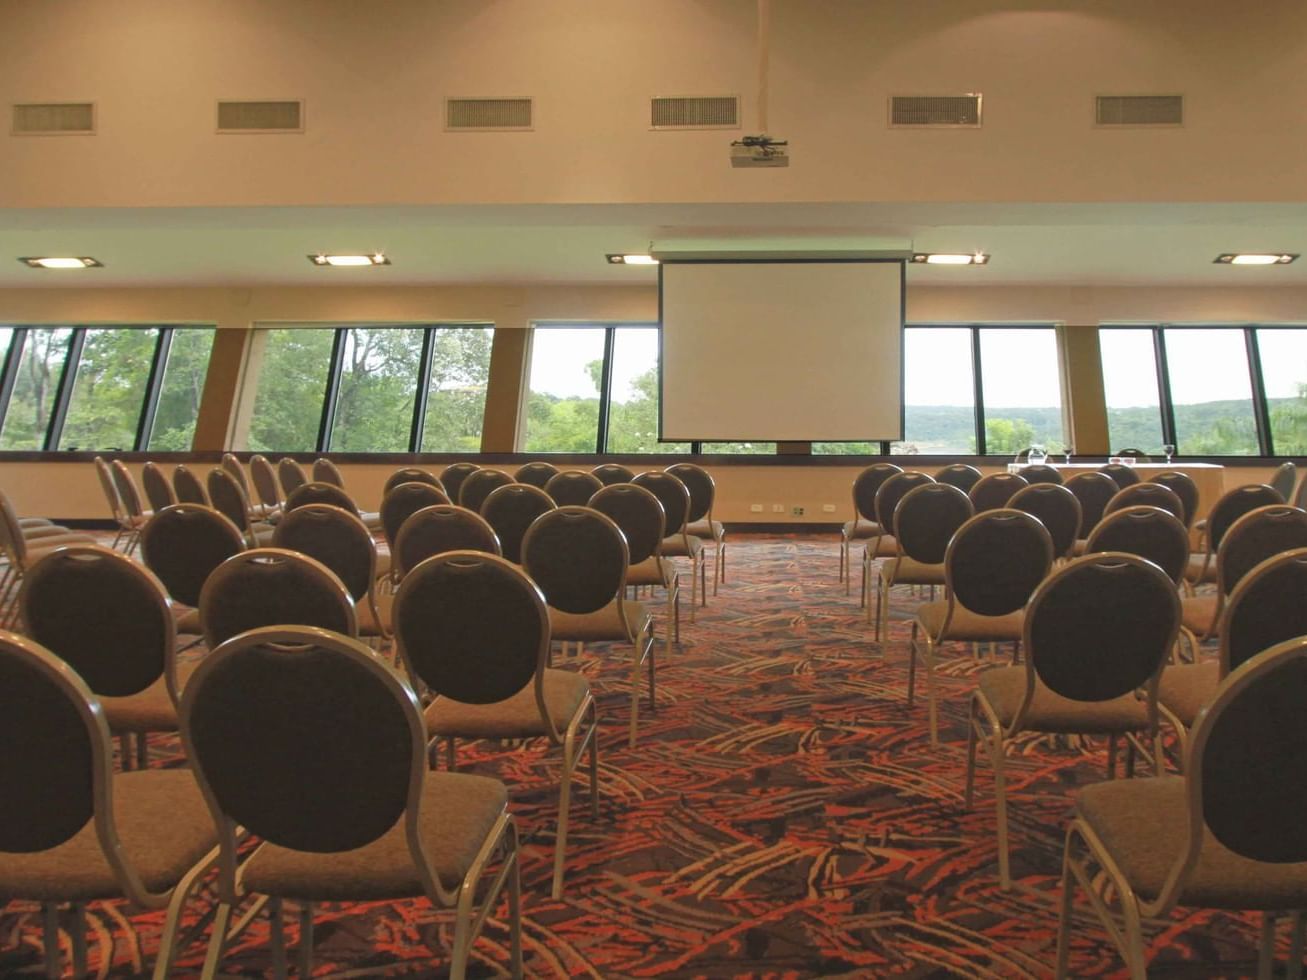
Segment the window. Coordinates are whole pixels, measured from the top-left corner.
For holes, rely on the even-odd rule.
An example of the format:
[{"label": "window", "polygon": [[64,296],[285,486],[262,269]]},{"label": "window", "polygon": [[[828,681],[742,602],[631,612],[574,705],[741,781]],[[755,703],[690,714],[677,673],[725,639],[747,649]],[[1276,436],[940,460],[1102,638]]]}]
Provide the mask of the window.
[{"label": "window", "polygon": [[1062,452],[1065,443],[1061,399],[1061,380],[1055,330],[1048,328],[988,328],[978,329],[980,370],[984,427],[984,453],[1002,455],[1015,454],[1033,445],[1040,445],[1051,452]]},{"label": "window", "polygon": [[658,441],[658,331],[656,325],[537,325],[531,339],[529,389],[521,442],[523,451],[531,453],[612,453],[616,454],[687,453],[693,448],[689,443],[662,443]]},{"label": "window", "polygon": [[355,327],[293,327],[262,330],[253,355],[259,363],[254,401],[245,442],[249,450],[274,452],[319,451],[360,452],[479,451],[494,329],[484,326],[397,326],[371,325]]},{"label": "window", "polygon": [[904,330],[904,441],[890,446],[893,454],[973,454],[977,452],[972,328],[968,327],[911,327]]},{"label": "window", "polygon": [[[0,349],[7,350],[0,386],[0,450],[78,450],[189,449],[212,341],[213,329],[159,326],[103,327],[19,327],[0,329]],[[181,397],[181,386],[193,388],[193,397]],[[169,374],[176,380],[170,388],[162,382]]]},{"label": "window", "polygon": [[1150,326],[1103,326],[1099,332],[1112,449],[1139,448],[1150,454],[1160,453],[1165,444],[1175,445],[1180,455],[1241,456],[1297,455],[1307,451],[1307,327],[1255,325],[1158,325]]}]

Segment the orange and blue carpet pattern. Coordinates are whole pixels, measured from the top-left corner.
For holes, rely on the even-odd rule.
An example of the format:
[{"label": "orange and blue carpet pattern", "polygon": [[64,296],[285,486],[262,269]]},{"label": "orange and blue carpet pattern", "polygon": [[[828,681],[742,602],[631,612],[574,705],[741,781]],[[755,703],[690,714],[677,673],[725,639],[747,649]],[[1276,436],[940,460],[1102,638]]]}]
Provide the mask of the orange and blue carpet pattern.
[{"label": "orange and blue carpet pattern", "polygon": [[[682,646],[658,666],[658,710],[642,707],[638,747],[625,746],[629,669],[622,648],[595,647],[556,663],[585,671],[597,692],[601,714],[600,820],[592,821],[584,776],[574,790],[564,898],[549,899],[560,754],[544,745],[463,744],[459,767],[505,781],[523,834],[524,938],[527,974],[533,977],[1048,977],[1053,970],[1062,842],[1075,787],[1104,777],[1104,744],[1020,740],[1008,760],[1014,888],[999,890],[991,773],[981,761],[975,809],[964,809],[965,711],[975,674],[994,662],[974,659],[969,646],[945,647],[941,681],[941,746],[929,745],[924,704],[905,704],[908,628],[916,599],[905,587],[894,591],[888,642],[875,644],[856,601],[836,579],[836,544],[831,535],[736,535],[731,543],[728,582],[691,625],[683,608]],[[416,900],[318,907],[315,976],[444,976],[452,939],[452,916]],[[1147,928],[1152,972],[1167,977],[1239,976],[1254,970],[1258,917],[1181,909]],[[90,907],[92,972],[101,977],[148,976],[163,916],[108,902]],[[40,975],[39,911],[17,901],[0,913],[0,975]],[[1124,965],[1082,896],[1076,904],[1072,973],[1081,976],[1121,976]],[[267,923],[261,918],[229,948],[223,976],[262,977],[270,964]],[[501,976],[509,959],[501,905],[474,946],[471,976]],[[175,974],[192,977],[204,959],[203,937],[183,949]],[[175,739],[156,739],[153,764],[182,765]],[[211,890],[193,904],[188,922],[201,927],[213,904]],[[287,903],[286,939],[296,942],[295,908]]]}]

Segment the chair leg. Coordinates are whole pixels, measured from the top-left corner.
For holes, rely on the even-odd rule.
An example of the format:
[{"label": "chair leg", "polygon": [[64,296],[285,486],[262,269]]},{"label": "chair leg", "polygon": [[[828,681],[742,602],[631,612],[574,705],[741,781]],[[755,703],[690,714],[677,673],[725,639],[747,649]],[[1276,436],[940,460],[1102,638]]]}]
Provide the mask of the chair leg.
[{"label": "chair leg", "polygon": [[[561,899],[564,873],[566,844],[569,823],[571,783],[575,762],[575,733],[569,729],[563,745],[564,754],[563,769],[560,781],[559,798],[559,807],[551,897],[555,900]],[[597,732],[590,737],[597,738]]]},{"label": "chair leg", "polygon": [[[200,976],[200,980],[213,980],[224,956],[228,937],[228,926],[233,908],[225,902],[218,905],[211,927],[210,941]],[[161,977],[157,972],[154,980],[164,980],[166,973]]]},{"label": "chair leg", "polygon": [[1301,911],[1295,911],[1291,916],[1292,936],[1286,975],[1289,980],[1302,980],[1303,969],[1304,935],[1304,918]]},{"label": "chair leg", "polygon": [[511,852],[505,855],[505,860],[512,862],[509,880],[509,893],[508,897],[510,941],[510,974],[513,980],[522,980],[524,973],[521,934],[521,903],[520,858],[516,827],[515,823],[509,827],[511,838]]},{"label": "chair leg", "polygon": [[913,707],[915,699],[915,680],[918,644],[918,624],[914,621],[911,631],[910,639],[908,673],[906,698],[908,706]]},{"label": "chair leg", "polygon": [[1259,949],[1258,968],[1258,980],[1271,980],[1274,960],[1274,947],[1276,920],[1273,912],[1263,912]]},{"label": "chair leg", "polygon": [[991,763],[994,770],[994,780],[1000,871],[1000,887],[1004,890],[1011,889],[1011,881],[1004,760],[1003,741],[1001,732],[996,734],[990,746]]},{"label": "chair leg", "polygon": [[148,733],[144,731],[136,733],[136,749],[137,755],[136,764],[138,769],[143,770],[148,768],[149,753],[148,738]]},{"label": "chair leg", "polygon": [[707,568],[706,557],[701,547],[698,558],[695,561],[698,566],[700,583],[700,600],[703,607],[707,608],[706,572]]},{"label": "chair leg", "polygon": [[1108,740],[1106,770],[1107,777],[1110,781],[1116,778],[1117,735],[1114,733],[1108,736]]},{"label": "chair leg", "polygon": [[938,719],[938,708],[933,659],[934,644],[928,636],[925,647],[925,662],[929,728],[931,745],[936,748],[939,744]]},{"label": "chair leg", "polygon": [[591,723],[592,727],[589,739],[590,767],[589,782],[592,818],[597,821],[599,817],[598,772],[598,745],[597,708],[592,704],[590,709],[592,714]]},{"label": "chair leg", "polygon": [[850,595],[851,589],[848,572],[849,556],[849,542],[847,537],[842,534],[840,544],[838,580],[843,581],[846,587],[845,595]]},{"label": "chair leg", "polygon": [[59,923],[58,908],[55,903],[48,902],[43,904],[42,908],[43,918],[43,933],[44,961],[46,976],[50,980],[55,980],[62,976],[62,958],[59,937]]},{"label": "chair leg", "polygon": [[[185,876],[174,887],[168,906],[153,975],[153,980],[165,980],[171,974],[173,961],[175,957],[177,936],[180,926],[180,918],[186,902],[193,893],[197,882],[203,879],[209,870],[219,858],[220,848],[215,848]],[[210,941],[210,950],[218,936],[225,931],[226,920],[222,913],[229,906],[220,901],[212,927],[214,931]]]},{"label": "chair leg", "polygon": [[456,757],[457,752],[456,747],[456,740],[455,736],[451,734],[446,738],[446,763],[448,771],[452,772],[456,770],[457,766]]},{"label": "chair leg", "polygon": [[133,758],[130,733],[123,732],[118,737],[118,748],[121,761],[122,771],[131,771]]},{"label": "chair leg", "polygon": [[1071,870],[1073,839],[1073,834],[1069,832],[1065,845],[1061,885],[1062,889],[1058,927],[1055,975],[1055,980],[1063,980],[1068,976],[1069,954],[1069,941],[1074,895],[1073,888],[1074,878]]},{"label": "chair leg", "polygon": [[973,698],[969,711],[965,789],[964,802],[968,810],[972,809],[974,797],[974,780],[976,757],[978,726],[975,702]]},{"label": "chair leg", "polygon": [[301,978],[306,978],[312,976],[313,944],[313,903],[305,901],[300,906],[300,933],[298,947],[298,973]]},{"label": "chair leg", "polygon": [[270,947],[272,962],[274,980],[287,980],[287,967],[284,928],[282,913],[282,899],[278,896],[273,896],[269,898],[268,906],[270,937]]}]

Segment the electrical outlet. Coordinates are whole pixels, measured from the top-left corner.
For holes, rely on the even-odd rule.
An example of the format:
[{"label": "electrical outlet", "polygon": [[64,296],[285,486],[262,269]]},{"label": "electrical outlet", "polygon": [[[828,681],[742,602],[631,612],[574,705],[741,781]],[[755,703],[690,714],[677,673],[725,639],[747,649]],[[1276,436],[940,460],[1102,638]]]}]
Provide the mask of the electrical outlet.
[{"label": "electrical outlet", "polygon": [[834,513],[836,510],[836,505],[830,503],[822,504],[822,511],[825,513]]},{"label": "electrical outlet", "polygon": [[784,513],[785,509],[783,504],[776,503],[772,505],[772,512],[776,514],[780,514]]},{"label": "electrical outlet", "polygon": [[760,503],[755,503],[750,505],[750,511],[753,513],[762,513],[764,509],[763,505]]},{"label": "electrical outlet", "polygon": [[792,516],[803,516],[805,512],[805,508],[802,506],[794,506],[792,509]]}]

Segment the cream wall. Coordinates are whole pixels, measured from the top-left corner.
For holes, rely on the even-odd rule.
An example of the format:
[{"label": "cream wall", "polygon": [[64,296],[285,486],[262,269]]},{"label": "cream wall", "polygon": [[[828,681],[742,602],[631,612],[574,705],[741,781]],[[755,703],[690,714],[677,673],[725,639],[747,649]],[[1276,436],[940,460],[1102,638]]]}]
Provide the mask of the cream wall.
[{"label": "cream wall", "polygon": [[[851,0],[772,0],[770,131],[792,140],[793,164],[788,170],[743,173],[726,166],[723,132],[650,132],[647,101],[654,95],[740,94],[745,132],[755,131],[755,0],[500,0],[183,0],[0,0],[0,101],[95,101],[98,135],[52,138],[0,137],[0,207],[753,201],[1226,202],[1307,200],[1300,164],[1307,150],[1307,6],[1299,0],[1261,0],[1236,6],[1219,2],[922,0],[908,4]],[[906,132],[886,128],[888,95],[965,93],[984,93],[984,128]],[[534,96],[537,122],[531,133],[445,133],[441,100],[450,96]],[[217,99],[306,99],[305,134],[221,137],[214,132]],[[1128,93],[1185,95],[1185,126],[1123,132],[1092,127],[1093,96]]]}]

